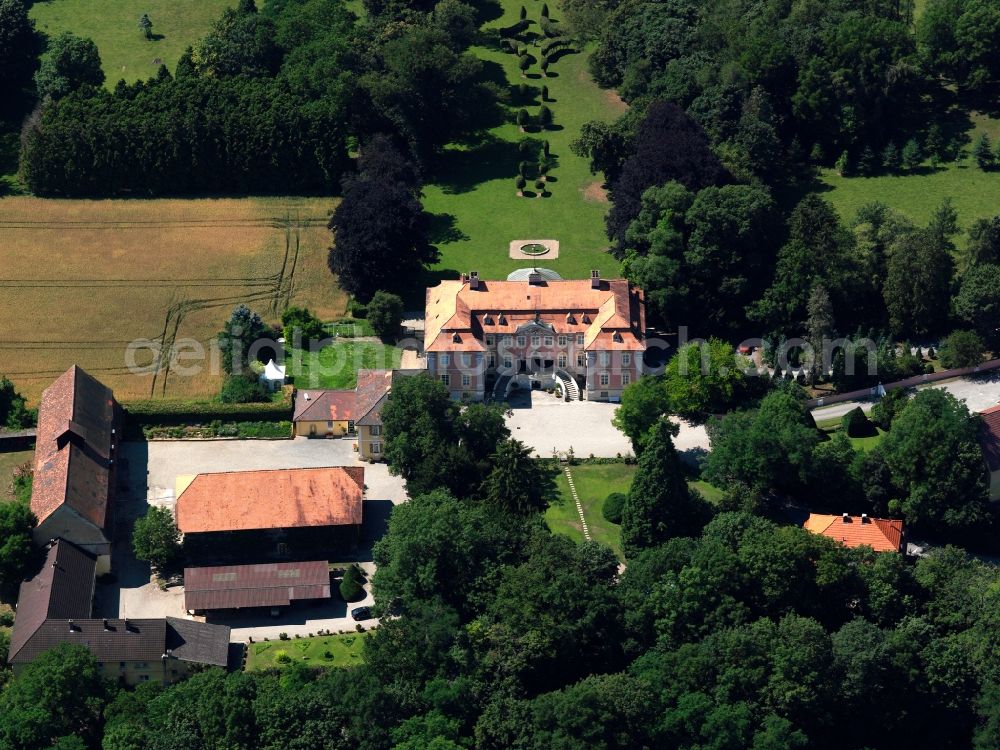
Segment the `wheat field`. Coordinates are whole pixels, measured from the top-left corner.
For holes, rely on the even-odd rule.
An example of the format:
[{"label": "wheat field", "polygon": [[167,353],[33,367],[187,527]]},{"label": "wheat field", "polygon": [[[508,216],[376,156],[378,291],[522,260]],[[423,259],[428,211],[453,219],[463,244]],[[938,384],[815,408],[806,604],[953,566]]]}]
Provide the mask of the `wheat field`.
[{"label": "wheat field", "polygon": [[[112,387],[120,399],[208,397],[217,393],[221,378],[218,374],[178,375],[164,355],[157,372],[135,376],[125,367],[128,343],[145,338],[167,353],[186,340],[208,345],[235,307],[244,301],[270,322],[276,322],[286,304],[306,305],[326,319],[343,313],[347,302],[325,265],[330,238],[326,223],[336,201],[325,198],[169,199],[161,200],[58,200],[8,196],[0,201],[0,368],[34,404],[47,384],[74,362]],[[133,360],[144,366],[153,362],[153,348],[143,347]]]}]

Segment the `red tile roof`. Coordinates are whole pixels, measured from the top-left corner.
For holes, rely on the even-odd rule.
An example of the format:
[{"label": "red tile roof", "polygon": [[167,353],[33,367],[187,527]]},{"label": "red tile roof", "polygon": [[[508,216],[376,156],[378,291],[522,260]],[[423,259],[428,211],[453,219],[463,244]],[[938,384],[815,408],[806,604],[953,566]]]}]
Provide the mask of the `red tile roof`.
[{"label": "red tile roof", "polygon": [[184,534],[226,531],[238,531],[361,524],[364,480],[364,467],[326,467],[320,468],[207,473],[197,475],[176,500],[176,518],[178,527]]},{"label": "red tile roof", "polygon": [[285,606],[294,600],[325,599],[331,596],[329,565],[325,559],[318,561],[269,563],[246,565],[186,568],[184,572],[185,609],[190,611],[201,610]]},{"label": "red tile roof", "polygon": [[995,406],[980,412],[981,424],[980,442],[985,459],[990,472],[1000,470],[1000,406]]},{"label": "red tile roof", "polygon": [[297,391],[293,417],[293,421],[351,421],[355,419],[357,411],[357,395],[355,390],[313,390]]},{"label": "red tile roof", "polygon": [[112,438],[118,408],[111,390],[74,365],[43,392],[39,411],[31,508],[41,523],[64,504],[102,530],[108,526],[111,511],[109,479]]},{"label": "red tile roof", "polygon": [[903,524],[902,520],[854,516],[810,514],[804,525],[807,530],[836,540],[851,548],[867,546],[879,552],[901,552],[903,537]]},{"label": "red tile roof", "polygon": [[[446,280],[426,291],[425,328],[425,352],[462,352],[483,350],[481,339],[483,332],[509,333],[528,320],[536,320],[552,325],[556,333],[586,332],[586,349],[599,349],[606,339],[598,339],[599,334],[620,331],[624,342],[614,348],[642,349],[645,325],[645,311],[642,292],[634,288],[624,279],[601,280],[595,289],[590,280],[547,280],[535,285],[525,281],[480,281],[476,290],[465,280]],[[573,322],[568,322],[567,315],[572,315]]]}]

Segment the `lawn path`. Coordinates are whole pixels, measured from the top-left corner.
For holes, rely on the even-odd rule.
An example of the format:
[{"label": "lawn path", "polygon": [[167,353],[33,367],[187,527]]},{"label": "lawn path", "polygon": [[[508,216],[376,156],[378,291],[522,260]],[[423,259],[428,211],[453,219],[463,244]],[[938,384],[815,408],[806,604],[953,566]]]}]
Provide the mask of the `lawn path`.
[{"label": "lawn path", "polygon": [[584,538],[588,541],[592,540],[584,513],[582,504],[577,493],[572,475],[568,466],[564,470],[566,475],[570,490],[580,518],[582,526]]}]

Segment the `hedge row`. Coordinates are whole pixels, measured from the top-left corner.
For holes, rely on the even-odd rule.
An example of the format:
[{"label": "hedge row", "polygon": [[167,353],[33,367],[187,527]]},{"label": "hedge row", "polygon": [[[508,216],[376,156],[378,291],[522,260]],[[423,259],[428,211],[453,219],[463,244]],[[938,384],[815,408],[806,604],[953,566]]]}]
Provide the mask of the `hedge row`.
[{"label": "hedge row", "polygon": [[184,425],[205,424],[218,420],[224,422],[238,422],[287,421],[291,419],[293,406],[290,387],[285,387],[282,402],[230,404],[213,401],[181,401],[149,400],[135,401],[123,403],[127,426],[144,427],[163,425]]},{"label": "hedge row", "polygon": [[498,30],[501,37],[512,37],[522,33],[528,29],[530,24],[528,20],[521,20],[508,27],[501,28]]},{"label": "hedge row", "polygon": [[238,422],[222,423],[217,420],[207,425],[196,427],[181,425],[160,425],[143,427],[142,432],[146,439],[185,439],[229,437],[245,439],[283,439],[292,437],[292,425],[291,421],[267,422]]}]

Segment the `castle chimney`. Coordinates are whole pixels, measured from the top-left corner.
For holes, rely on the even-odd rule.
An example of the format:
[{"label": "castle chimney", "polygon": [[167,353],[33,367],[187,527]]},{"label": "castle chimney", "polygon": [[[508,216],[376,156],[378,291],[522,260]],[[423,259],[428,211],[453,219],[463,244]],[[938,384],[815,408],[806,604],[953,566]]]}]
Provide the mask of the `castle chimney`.
[{"label": "castle chimney", "polygon": [[109,625],[108,619],[104,618],[102,622],[104,631],[109,632],[107,631],[111,631],[111,629]]},{"label": "castle chimney", "polygon": [[470,271],[469,278],[469,285],[471,290],[478,290],[480,285],[479,272],[477,271]]},{"label": "castle chimney", "polygon": [[850,522],[850,518],[849,514],[845,512],[845,513],[842,514],[842,522],[844,523],[848,523]]},{"label": "castle chimney", "polygon": [[869,523],[870,521],[869,517],[867,513],[863,513],[861,516],[861,522],[864,523]]},{"label": "castle chimney", "polygon": [[600,271],[594,268],[591,272],[591,289],[600,289]]}]

